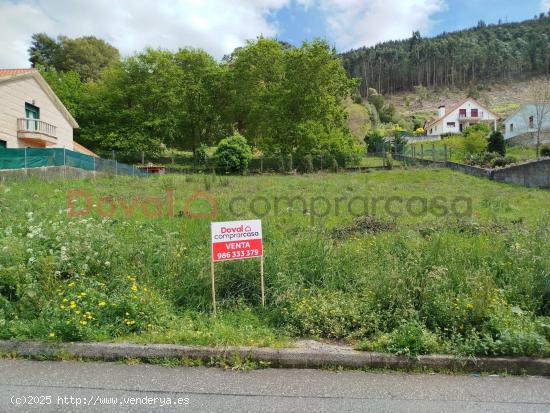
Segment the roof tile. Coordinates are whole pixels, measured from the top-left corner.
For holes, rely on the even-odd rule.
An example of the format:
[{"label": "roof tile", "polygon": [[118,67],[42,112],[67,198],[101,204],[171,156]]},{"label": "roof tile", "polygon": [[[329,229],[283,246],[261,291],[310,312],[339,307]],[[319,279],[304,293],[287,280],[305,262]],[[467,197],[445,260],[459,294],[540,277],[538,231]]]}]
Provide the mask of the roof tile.
[{"label": "roof tile", "polygon": [[21,68],[19,69],[0,69],[0,77],[7,76],[11,76],[32,71],[36,69],[26,68]]}]

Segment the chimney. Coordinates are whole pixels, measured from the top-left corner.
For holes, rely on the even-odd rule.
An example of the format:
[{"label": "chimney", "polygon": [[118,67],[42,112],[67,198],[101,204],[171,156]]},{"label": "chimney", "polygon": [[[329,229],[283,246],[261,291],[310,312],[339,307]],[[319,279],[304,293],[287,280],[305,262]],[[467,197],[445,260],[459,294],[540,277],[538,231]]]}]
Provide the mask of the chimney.
[{"label": "chimney", "polygon": [[445,105],[441,105],[440,107],[439,105],[438,112],[438,116],[439,118],[443,117],[446,113],[446,109]]}]

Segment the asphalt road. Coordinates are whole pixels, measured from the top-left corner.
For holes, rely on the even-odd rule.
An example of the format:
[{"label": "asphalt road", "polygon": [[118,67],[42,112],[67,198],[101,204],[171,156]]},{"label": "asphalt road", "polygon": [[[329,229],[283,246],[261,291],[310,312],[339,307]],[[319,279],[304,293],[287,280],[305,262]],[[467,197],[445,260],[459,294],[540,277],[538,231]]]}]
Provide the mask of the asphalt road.
[{"label": "asphalt road", "polygon": [[180,412],[366,412],[455,412],[459,411],[508,412],[550,412],[550,378],[534,377],[510,377],[462,375],[458,376],[393,373],[337,372],[314,370],[271,369],[242,372],[210,368],[163,367],[154,365],[83,362],[42,362],[18,360],[0,360],[0,412]]}]

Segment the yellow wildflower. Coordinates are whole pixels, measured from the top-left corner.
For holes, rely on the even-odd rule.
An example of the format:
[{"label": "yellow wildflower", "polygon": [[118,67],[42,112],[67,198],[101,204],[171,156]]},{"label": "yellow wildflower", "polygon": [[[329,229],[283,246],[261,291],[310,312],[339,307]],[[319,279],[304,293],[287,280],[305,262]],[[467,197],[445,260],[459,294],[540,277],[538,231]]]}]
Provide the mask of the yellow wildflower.
[{"label": "yellow wildflower", "polygon": [[54,336],[55,338],[55,333],[54,332],[50,332],[49,335],[49,337],[53,338]]},{"label": "yellow wildflower", "polygon": [[75,284],[76,283],[72,282],[68,284],[68,287],[72,288],[73,286],[74,288]]},{"label": "yellow wildflower", "polygon": [[86,325],[87,323],[87,321],[83,320],[81,321],[80,322],[81,325]]},{"label": "yellow wildflower", "polygon": [[104,301],[102,301],[98,303],[98,306],[102,307],[106,305],[106,302]]},{"label": "yellow wildflower", "polygon": [[131,290],[134,291],[134,292],[138,290],[138,288],[136,284],[134,284],[131,286]]}]

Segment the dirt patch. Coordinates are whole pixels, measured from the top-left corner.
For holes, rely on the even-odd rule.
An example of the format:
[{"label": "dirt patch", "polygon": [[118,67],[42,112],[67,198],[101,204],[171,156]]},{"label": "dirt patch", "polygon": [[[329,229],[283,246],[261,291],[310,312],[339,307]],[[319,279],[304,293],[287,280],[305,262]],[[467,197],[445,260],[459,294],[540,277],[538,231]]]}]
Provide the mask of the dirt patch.
[{"label": "dirt patch", "polygon": [[352,224],[340,227],[336,227],[333,229],[331,234],[334,239],[345,239],[356,234],[376,234],[382,232],[392,231],[396,229],[396,223],[391,221],[385,221],[373,216],[367,215],[368,216],[359,217],[354,220]]}]

